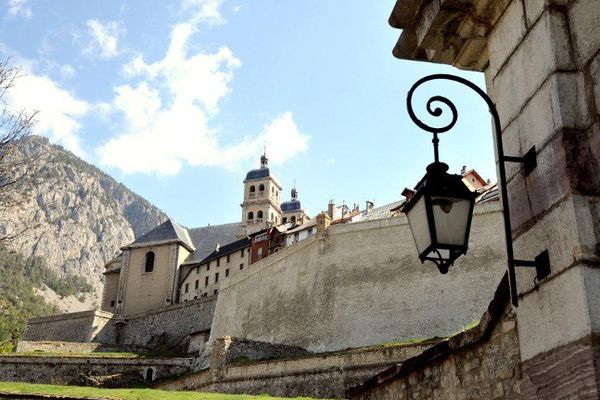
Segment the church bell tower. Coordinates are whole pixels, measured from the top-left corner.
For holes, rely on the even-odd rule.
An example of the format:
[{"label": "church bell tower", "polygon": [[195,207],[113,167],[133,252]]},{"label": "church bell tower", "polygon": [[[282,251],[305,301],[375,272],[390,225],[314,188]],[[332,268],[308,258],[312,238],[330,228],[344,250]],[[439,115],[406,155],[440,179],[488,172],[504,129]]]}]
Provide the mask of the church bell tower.
[{"label": "church bell tower", "polygon": [[242,209],[242,224],[240,236],[244,236],[261,230],[271,226],[281,225],[282,213],[280,206],[280,195],[282,187],[277,178],[273,175],[268,167],[268,159],[265,152],[260,158],[260,168],[252,170],[248,172],[244,181],[244,199],[241,205]]}]

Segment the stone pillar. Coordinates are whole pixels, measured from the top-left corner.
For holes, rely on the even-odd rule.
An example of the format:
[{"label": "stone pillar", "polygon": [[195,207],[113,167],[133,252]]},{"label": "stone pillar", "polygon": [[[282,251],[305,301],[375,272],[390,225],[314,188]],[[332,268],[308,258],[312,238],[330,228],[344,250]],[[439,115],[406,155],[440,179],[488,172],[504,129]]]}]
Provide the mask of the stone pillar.
[{"label": "stone pillar", "polygon": [[516,259],[532,259],[543,250],[548,249],[551,263],[551,275],[537,284],[534,270],[519,268],[517,274],[520,303],[517,313],[523,379],[521,387],[523,398],[600,398],[600,248],[598,244],[600,233],[600,0],[478,0],[452,1],[398,0],[390,18],[392,26],[404,29],[394,50],[394,56],[451,64],[468,69],[485,71],[488,93],[496,103],[501,121],[505,154],[515,156],[523,155],[534,145],[538,151],[537,168],[526,178],[518,164],[507,164],[508,189]]},{"label": "stone pillar", "polygon": [[490,33],[488,44],[489,65],[485,70],[488,92],[497,105],[503,129],[503,141],[507,155],[522,155],[534,145],[538,151],[538,166],[529,177],[524,177],[517,164],[508,167],[508,187],[516,258],[531,259],[545,248],[549,250],[552,274],[537,285],[534,270],[517,269],[518,288],[521,298],[517,314],[524,385],[523,394],[525,398],[554,398],[576,394],[578,398],[598,398],[600,366],[593,363],[600,355],[597,337],[600,332],[600,253],[598,242],[600,232],[600,137],[597,106],[600,102],[600,28],[600,0],[513,0],[507,7]]}]

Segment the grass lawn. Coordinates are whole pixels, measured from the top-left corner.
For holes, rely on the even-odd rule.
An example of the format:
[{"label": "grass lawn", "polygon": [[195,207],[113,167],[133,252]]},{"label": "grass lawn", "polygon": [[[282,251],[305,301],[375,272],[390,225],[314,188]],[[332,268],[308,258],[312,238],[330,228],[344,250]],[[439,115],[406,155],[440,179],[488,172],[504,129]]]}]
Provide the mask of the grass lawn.
[{"label": "grass lawn", "polygon": [[[78,397],[95,399],[99,398],[106,399],[133,400],[141,399],[160,400],[244,400],[271,399],[284,399],[277,397],[271,397],[267,395],[256,396],[206,393],[194,392],[172,392],[153,389],[100,389],[88,387],[67,386],[53,385],[33,384],[17,382],[0,382],[0,393],[36,394]],[[310,399],[308,398],[295,398],[298,399]]]}]

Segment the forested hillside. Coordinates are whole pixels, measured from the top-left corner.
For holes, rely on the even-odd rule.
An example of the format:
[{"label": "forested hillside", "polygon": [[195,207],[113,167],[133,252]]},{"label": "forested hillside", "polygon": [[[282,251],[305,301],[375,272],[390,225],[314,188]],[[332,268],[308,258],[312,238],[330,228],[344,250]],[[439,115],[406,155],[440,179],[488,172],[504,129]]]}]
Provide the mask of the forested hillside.
[{"label": "forested hillside", "polygon": [[[7,248],[20,254],[27,261],[16,262],[11,258],[16,276],[23,280],[26,287],[32,286],[35,293],[40,294],[62,312],[89,309],[100,303],[102,275],[104,264],[116,255],[121,247],[164,221],[166,216],[163,212],[106,174],[59,146],[50,144],[45,137],[30,136],[18,141],[16,157],[28,165],[28,174],[16,184],[14,205],[0,212],[0,237],[21,233],[13,239],[3,243]],[[20,266],[41,261],[48,268],[19,271]],[[7,285],[0,280],[0,296],[6,296]],[[31,297],[31,304],[37,304],[35,298]],[[66,283],[66,287],[59,286],[61,281]]]}]

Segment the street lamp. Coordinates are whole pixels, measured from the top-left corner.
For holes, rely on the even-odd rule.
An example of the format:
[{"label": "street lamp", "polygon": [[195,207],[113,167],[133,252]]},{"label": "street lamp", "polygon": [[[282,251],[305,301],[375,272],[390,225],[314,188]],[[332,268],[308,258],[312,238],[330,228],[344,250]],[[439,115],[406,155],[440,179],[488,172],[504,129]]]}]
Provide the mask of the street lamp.
[{"label": "street lamp", "polygon": [[507,259],[508,273],[511,290],[511,300],[514,306],[518,306],[518,299],[515,272],[515,267],[536,267],[537,281],[550,275],[550,265],[547,249],[540,253],[534,261],[518,260],[514,257],[504,162],[517,162],[523,164],[523,172],[526,177],[537,167],[535,146],[522,157],[504,156],[500,123],[495,105],[483,90],[468,80],[457,76],[446,74],[433,74],[418,80],[410,89],[407,96],[407,110],[412,121],[422,129],[433,134],[434,162],[427,167],[427,172],[415,188],[416,192],[404,206],[403,211],[406,215],[422,264],[425,260],[434,262],[442,274],[446,274],[456,259],[467,252],[470,228],[476,194],[470,191],[462,181],[462,176],[447,174],[448,166],[440,161],[438,147],[439,141],[438,134],[451,130],[457,121],[458,113],[454,104],[444,96],[433,96],[426,103],[426,111],[434,117],[439,117],[444,113],[440,107],[434,107],[434,103],[441,103],[451,111],[452,119],[448,124],[440,127],[431,126],[421,121],[413,111],[412,100],[415,90],[424,83],[434,80],[447,80],[459,83],[468,87],[477,93],[487,104],[493,119],[498,155],[499,188],[501,193],[507,251]]}]

